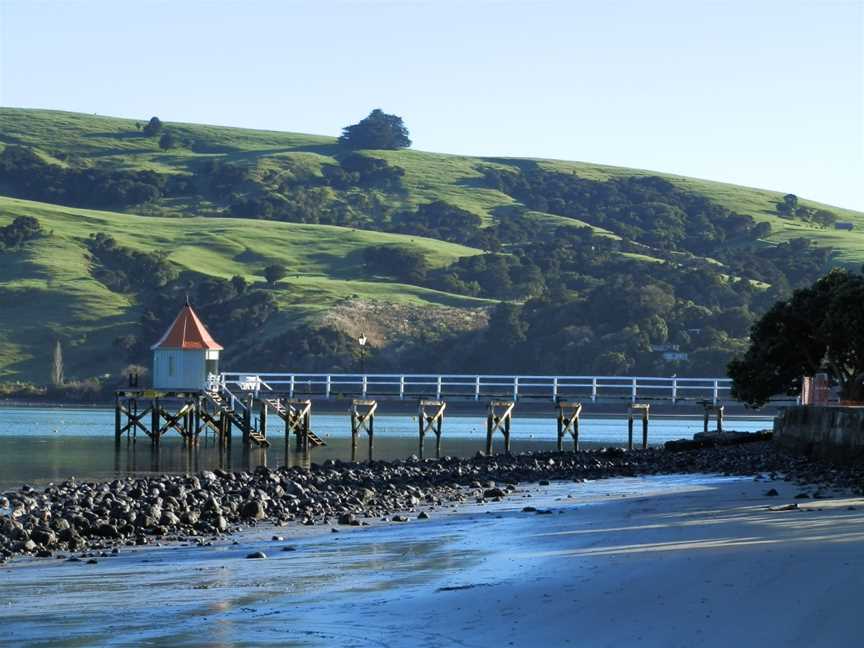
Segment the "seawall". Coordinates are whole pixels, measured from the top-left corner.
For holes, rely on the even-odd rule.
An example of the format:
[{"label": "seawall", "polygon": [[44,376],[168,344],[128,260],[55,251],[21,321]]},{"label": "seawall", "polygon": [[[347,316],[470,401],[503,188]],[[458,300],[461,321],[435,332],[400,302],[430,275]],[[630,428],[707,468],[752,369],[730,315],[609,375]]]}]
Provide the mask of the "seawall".
[{"label": "seawall", "polygon": [[792,406],[780,412],[774,422],[774,441],[787,448],[813,456],[847,462],[864,460],[864,407],[834,406]]}]

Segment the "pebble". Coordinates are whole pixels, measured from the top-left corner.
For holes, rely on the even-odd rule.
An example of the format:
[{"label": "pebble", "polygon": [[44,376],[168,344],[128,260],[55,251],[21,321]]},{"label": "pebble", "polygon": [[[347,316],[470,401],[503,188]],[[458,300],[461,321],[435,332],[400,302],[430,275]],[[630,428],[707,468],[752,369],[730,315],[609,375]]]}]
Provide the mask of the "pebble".
[{"label": "pebble", "polygon": [[[252,472],[215,470],[188,475],[132,476],[103,483],[68,481],[48,485],[44,490],[23,487],[0,494],[15,517],[0,515],[0,562],[21,555],[33,556],[88,551],[115,553],[117,546],[187,543],[206,547],[205,538],[217,538],[257,524],[366,524],[361,519],[409,521],[404,514],[426,502],[449,509],[470,501],[501,500],[511,495],[517,484],[563,481],[580,482],[611,477],[660,474],[709,473],[784,478],[794,483],[819,485],[817,500],[835,488],[860,490],[864,480],[864,466],[837,466],[794,455],[763,442],[679,450],[655,448],[625,452],[616,449],[486,456],[482,453],[467,459],[448,457],[437,460],[358,463],[328,462],[305,469],[300,467],[258,468]],[[777,489],[769,489],[765,495],[778,496]],[[429,519],[425,511],[417,514],[417,519]],[[805,492],[794,497],[805,500]]]}]

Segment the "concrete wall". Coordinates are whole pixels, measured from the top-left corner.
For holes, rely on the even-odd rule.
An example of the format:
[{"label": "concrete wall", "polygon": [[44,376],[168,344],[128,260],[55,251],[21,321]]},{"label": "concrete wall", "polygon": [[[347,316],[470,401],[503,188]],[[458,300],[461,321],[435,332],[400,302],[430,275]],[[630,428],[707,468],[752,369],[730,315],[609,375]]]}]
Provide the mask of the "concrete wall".
[{"label": "concrete wall", "polygon": [[814,456],[846,461],[864,461],[864,407],[797,406],[788,408],[780,412],[774,423],[774,441],[782,446]]}]

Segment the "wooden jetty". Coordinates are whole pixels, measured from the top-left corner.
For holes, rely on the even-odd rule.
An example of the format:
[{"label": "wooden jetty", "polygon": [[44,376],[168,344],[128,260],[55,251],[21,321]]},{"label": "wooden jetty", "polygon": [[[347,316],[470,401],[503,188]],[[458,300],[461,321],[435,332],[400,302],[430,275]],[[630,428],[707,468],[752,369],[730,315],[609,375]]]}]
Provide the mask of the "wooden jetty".
[{"label": "wooden jetty", "polygon": [[501,432],[506,454],[511,451],[511,424],[517,403],[553,401],[556,414],[558,451],[563,450],[564,438],[572,437],[574,452],[580,448],[580,417],[584,403],[626,403],[628,423],[628,447],[632,449],[634,420],[642,418],[642,448],[647,448],[650,403],[702,403],[706,431],[711,413],[716,415],[718,431],[723,429],[724,401],[731,396],[729,379],[660,377],[419,374],[328,374],[219,372],[219,357],[222,350],[187,301],[165,333],[153,347],[153,388],[139,388],[137,379],[130,378],[130,387],[116,391],[115,436],[118,444],[124,437],[135,443],[140,432],[156,447],[167,433],[178,432],[187,447],[197,447],[202,436],[212,435],[220,448],[230,447],[235,432],[239,429],[243,448],[269,448],[279,419],[287,452],[293,434],[297,451],[305,453],[326,443],[312,429],[312,408],[315,401],[339,400],[349,403],[352,460],[356,460],[359,437],[365,433],[368,440],[368,458],[373,459],[375,416],[380,402],[414,400],[418,405],[418,453],[422,459],[426,434],[435,434],[435,457],[441,457],[444,415],[449,401],[486,404],[486,452],[492,454],[494,437]]}]

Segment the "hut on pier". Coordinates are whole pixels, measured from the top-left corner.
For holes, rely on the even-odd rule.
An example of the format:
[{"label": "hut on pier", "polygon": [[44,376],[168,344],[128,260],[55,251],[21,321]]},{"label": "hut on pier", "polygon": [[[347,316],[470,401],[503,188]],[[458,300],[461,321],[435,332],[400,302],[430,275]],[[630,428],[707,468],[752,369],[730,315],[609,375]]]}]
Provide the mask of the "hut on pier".
[{"label": "hut on pier", "polygon": [[215,341],[191,306],[187,301],[171,325],[159,341],[150,348],[154,351],[153,362],[153,385],[154,389],[177,390],[203,390],[207,389],[208,375],[218,373],[220,351],[224,348]]}]

